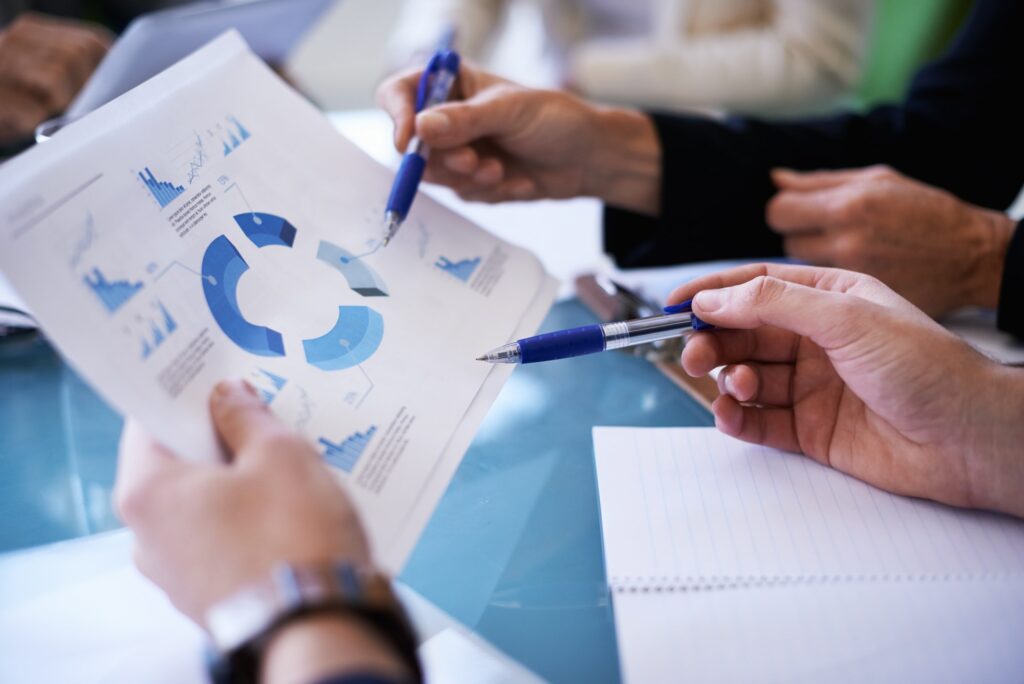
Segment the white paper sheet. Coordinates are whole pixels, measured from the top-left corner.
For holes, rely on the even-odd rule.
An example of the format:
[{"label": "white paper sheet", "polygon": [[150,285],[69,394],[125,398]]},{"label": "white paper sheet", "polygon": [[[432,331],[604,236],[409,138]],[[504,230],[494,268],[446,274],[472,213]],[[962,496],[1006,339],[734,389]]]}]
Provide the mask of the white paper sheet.
[{"label": "white paper sheet", "polygon": [[802,457],[742,443],[708,428],[595,428],[594,435],[607,576],[612,590],[622,674],[627,682],[694,681],[739,682],[904,682],[1020,681],[1024,666],[1019,636],[1024,630],[1024,522],[1006,517],[949,508],[928,502],[892,496]]},{"label": "white paper sheet", "polygon": [[900,579],[907,581],[1004,575],[1024,578],[1024,521],[989,513],[956,509],[928,501],[891,495],[804,457],[741,442],[709,428],[595,428],[594,436],[608,579],[613,587],[623,589],[658,587],[663,589],[776,583],[796,580],[841,581]]},{"label": "white paper sheet", "polygon": [[535,331],[552,301],[555,285],[532,254],[497,239],[425,196],[419,197],[403,229],[386,249],[381,248],[383,206],[395,176],[338,134],[321,114],[282,82],[231,33],[0,169],[0,266],[66,358],[115,408],[140,420],[157,438],[185,457],[212,459],[219,453],[206,408],[210,390],[220,378],[249,378],[277,414],[311,438],[350,488],[382,565],[398,572],[510,368],[489,366],[473,360],[484,350]]},{"label": "white paper sheet", "polygon": [[938,582],[889,582],[785,586],[697,592],[616,594],[613,599],[622,674],[625,682],[688,682],[808,684],[822,682],[858,684],[869,681],[878,684],[917,682],[958,684],[964,682],[1020,682],[1024,676],[1024,652],[1019,639],[1024,630],[1024,584],[1019,579],[990,582],[962,581]]}]

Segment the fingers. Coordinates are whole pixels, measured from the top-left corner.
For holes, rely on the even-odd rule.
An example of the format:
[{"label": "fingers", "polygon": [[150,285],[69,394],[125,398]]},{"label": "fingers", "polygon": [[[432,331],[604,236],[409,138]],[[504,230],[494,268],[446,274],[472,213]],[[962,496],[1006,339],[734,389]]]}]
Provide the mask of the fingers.
[{"label": "fingers", "polygon": [[129,420],[125,425],[120,442],[117,478],[114,490],[115,505],[121,518],[129,525],[134,525],[144,514],[151,504],[154,488],[170,486],[179,476],[193,468],[202,466],[182,461],[164,447],[153,440],[136,422]]},{"label": "fingers", "polygon": [[520,128],[519,113],[522,109],[519,99],[527,96],[527,91],[513,86],[497,86],[488,89],[462,102],[450,102],[430,109],[416,115],[415,128],[416,134],[426,143],[436,148],[443,149],[467,145],[486,137],[512,132]]},{"label": "fingers", "polygon": [[856,286],[860,281],[867,280],[866,276],[836,269],[799,265],[771,263],[767,264],[751,264],[732,268],[697,278],[681,285],[668,296],[667,304],[672,305],[691,299],[701,290],[722,288],[747,282],[760,276],[768,276],[808,286],[842,292]]},{"label": "fingers", "polygon": [[854,295],[811,287],[768,276],[761,276],[742,284],[716,290],[703,290],[694,297],[693,309],[703,320],[720,327],[747,330],[769,326],[777,327],[808,338],[826,351],[849,345],[864,336],[872,333],[886,317],[885,308],[874,302]]},{"label": "fingers", "polygon": [[212,418],[216,429],[228,453],[230,459],[257,451],[254,447],[259,441],[274,438],[287,432],[265,405],[251,385],[243,381],[226,381],[218,384],[211,395],[210,404]]},{"label": "fingers", "polygon": [[766,406],[789,407],[793,405],[794,399],[793,388],[794,366],[790,364],[775,364],[745,363],[726,367],[718,376],[717,381],[720,393],[730,395],[739,402]]},{"label": "fingers", "polygon": [[686,344],[683,350],[681,362],[687,373],[695,377],[705,375],[714,368],[729,364],[751,361],[772,362],[792,362],[795,358],[799,337],[792,332],[772,327],[766,327],[755,330],[718,330],[695,333]]},{"label": "fingers", "polygon": [[820,232],[804,232],[785,237],[783,242],[786,255],[815,265],[830,266],[835,265],[835,258],[834,254],[835,238],[832,234]]},{"label": "fingers", "polygon": [[711,404],[717,429],[725,434],[747,442],[758,444],[795,453],[803,453],[796,434],[793,410],[785,408],[767,408],[743,406],[729,395],[721,395]]},{"label": "fingers", "polygon": [[771,170],[771,179],[780,190],[791,190],[799,192],[805,192],[833,188],[861,177],[865,174],[865,169],[822,170],[818,171],[802,172],[789,169],[779,168]]},{"label": "fingers", "polygon": [[422,70],[417,68],[405,71],[385,81],[379,86],[376,97],[378,105],[390,115],[394,124],[394,142],[396,149],[404,152],[413,134],[415,112],[414,108],[418,84]]},{"label": "fingers", "polygon": [[836,210],[843,201],[839,194],[846,189],[826,189],[804,192],[784,191],[779,193],[769,201],[766,210],[766,221],[774,231],[784,234],[789,234],[803,231],[827,229],[839,223],[842,212]]}]

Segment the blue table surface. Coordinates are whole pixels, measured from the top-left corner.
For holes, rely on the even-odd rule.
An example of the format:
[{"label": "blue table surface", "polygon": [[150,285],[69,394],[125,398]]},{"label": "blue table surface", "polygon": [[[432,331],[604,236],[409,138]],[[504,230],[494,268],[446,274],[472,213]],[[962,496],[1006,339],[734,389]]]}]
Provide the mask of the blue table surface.
[{"label": "blue table surface", "polygon": [[[591,430],[594,425],[657,426],[701,426],[713,423],[709,414],[646,362],[623,354],[609,353],[517,369],[495,402],[402,574],[402,579],[444,610],[549,681],[618,682],[619,672],[611,602],[605,579]],[[0,552],[18,550],[113,529],[121,526],[110,506],[120,420],[40,338],[0,340]],[[574,299],[555,305],[542,327],[551,330],[594,322],[593,316]]]}]

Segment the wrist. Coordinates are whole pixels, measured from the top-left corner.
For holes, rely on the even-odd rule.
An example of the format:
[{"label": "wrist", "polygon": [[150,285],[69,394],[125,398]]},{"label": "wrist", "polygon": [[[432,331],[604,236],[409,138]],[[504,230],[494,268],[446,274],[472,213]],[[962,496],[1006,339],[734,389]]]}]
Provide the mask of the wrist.
[{"label": "wrist", "polygon": [[976,239],[970,276],[964,279],[964,301],[966,305],[994,309],[998,308],[1004,268],[1009,247],[1016,225],[1015,221],[1002,212],[973,208]]},{"label": "wrist", "polygon": [[650,117],[636,110],[598,106],[593,113],[593,139],[587,159],[583,194],[596,197],[608,204],[655,217],[660,212],[661,179],[661,145],[654,125]]},{"label": "wrist", "polygon": [[316,682],[330,677],[348,674],[373,674],[398,681],[410,681],[414,676],[394,649],[370,626],[356,617],[339,614],[314,614],[284,626],[268,641],[263,654],[260,681],[270,684]]},{"label": "wrist", "polygon": [[976,398],[974,414],[969,420],[975,436],[965,446],[965,458],[969,459],[970,498],[972,506],[1003,512],[1024,518],[1024,452],[1021,448],[1024,440],[1024,369],[999,364],[991,360],[973,380],[985,395]]}]

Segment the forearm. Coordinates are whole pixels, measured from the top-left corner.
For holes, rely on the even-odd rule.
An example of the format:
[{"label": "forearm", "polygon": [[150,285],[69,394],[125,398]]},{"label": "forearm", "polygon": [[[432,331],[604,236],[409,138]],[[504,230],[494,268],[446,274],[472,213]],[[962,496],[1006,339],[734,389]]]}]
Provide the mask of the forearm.
[{"label": "forearm", "polygon": [[599,198],[606,203],[649,216],[656,216],[659,211],[661,188],[661,145],[650,117],[635,110],[615,108],[596,108],[595,113],[594,139],[590,155],[585,164],[584,194]]},{"label": "forearm", "polygon": [[310,684],[351,675],[374,675],[386,682],[407,682],[411,675],[402,661],[382,639],[372,632],[372,628],[357,619],[336,615],[324,615],[307,618],[286,627],[273,637],[267,645],[262,665],[261,681],[267,684]]}]

